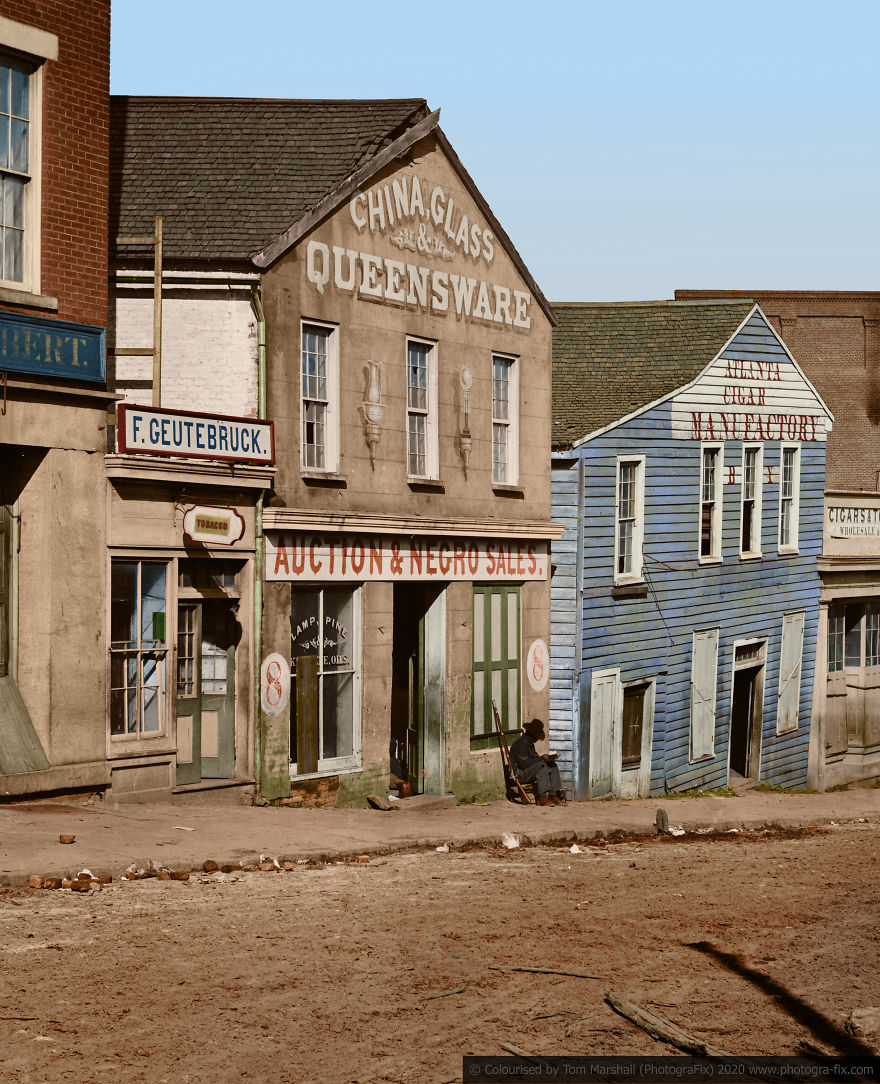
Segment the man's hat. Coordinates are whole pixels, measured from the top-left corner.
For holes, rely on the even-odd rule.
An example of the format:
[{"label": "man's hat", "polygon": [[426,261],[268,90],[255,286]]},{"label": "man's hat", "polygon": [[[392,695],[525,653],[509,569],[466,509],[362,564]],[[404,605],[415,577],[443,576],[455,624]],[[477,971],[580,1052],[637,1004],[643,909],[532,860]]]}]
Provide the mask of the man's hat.
[{"label": "man's hat", "polygon": [[544,724],[540,719],[534,718],[522,728],[526,733],[533,734],[539,734],[544,732]]}]

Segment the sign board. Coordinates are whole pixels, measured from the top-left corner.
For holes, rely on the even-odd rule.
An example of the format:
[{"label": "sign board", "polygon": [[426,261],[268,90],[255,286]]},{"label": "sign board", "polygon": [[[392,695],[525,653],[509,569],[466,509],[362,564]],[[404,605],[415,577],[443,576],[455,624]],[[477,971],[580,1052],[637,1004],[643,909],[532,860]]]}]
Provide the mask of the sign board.
[{"label": "sign board", "polygon": [[861,537],[880,538],[880,507],[862,506],[845,507],[841,506],[831,506],[826,509],[826,519],[830,536],[834,538],[852,538]]},{"label": "sign board", "polygon": [[276,717],[286,708],[289,701],[291,680],[290,669],[290,664],[280,653],[271,653],[263,660],[260,672],[261,704],[262,712],[271,717]]},{"label": "sign board", "polygon": [[271,581],[311,582],[418,581],[485,581],[504,582],[547,580],[549,563],[547,542],[516,539],[487,539],[398,536],[321,536],[305,533],[267,531],[265,537],[265,579]]},{"label": "sign board", "polygon": [[119,453],[233,461],[257,465],[273,465],[275,460],[274,427],[271,421],[134,405],[123,403],[118,405],[117,446]]},{"label": "sign board", "polygon": [[536,692],[541,692],[546,688],[550,674],[550,665],[549,652],[546,642],[542,639],[537,639],[530,645],[527,657],[526,668],[527,678],[532,689]]},{"label": "sign board", "polygon": [[195,541],[210,545],[232,545],[243,537],[245,529],[245,521],[241,514],[235,509],[227,507],[201,506],[191,506],[185,511],[183,525],[185,534]]},{"label": "sign board", "polygon": [[104,385],[106,380],[105,330],[102,328],[37,317],[24,317],[0,311],[0,372],[33,374],[68,381],[81,381]]}]

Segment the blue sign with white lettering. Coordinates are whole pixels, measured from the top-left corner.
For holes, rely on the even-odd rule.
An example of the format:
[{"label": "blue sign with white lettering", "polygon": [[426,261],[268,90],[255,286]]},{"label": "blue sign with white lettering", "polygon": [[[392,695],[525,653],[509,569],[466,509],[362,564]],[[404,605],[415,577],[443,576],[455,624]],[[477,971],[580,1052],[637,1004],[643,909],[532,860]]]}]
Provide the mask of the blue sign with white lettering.
[{"label": "blue sign with white lettering", "polygon": [[106,384],[106,334],[103,328],[37,317],[25,317],[0,311],[0,372],[34,374],[58,379],[102,384]]}]

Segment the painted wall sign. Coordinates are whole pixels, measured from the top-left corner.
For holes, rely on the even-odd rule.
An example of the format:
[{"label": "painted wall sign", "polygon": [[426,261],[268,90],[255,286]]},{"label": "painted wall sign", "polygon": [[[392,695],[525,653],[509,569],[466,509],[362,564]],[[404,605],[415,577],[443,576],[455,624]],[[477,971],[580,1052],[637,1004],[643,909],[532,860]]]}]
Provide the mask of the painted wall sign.
[{"label": "painted wall sign", "polygon": [[23,317],[0,311],[0,371],[10,373],[25,373],[51,377],[56,379],[82,381],[104,385],[106,381],[105,329],[101,328],[36,317]]},{"label": "painted wall sign", "polygon": [[476,260],[481,258],[490,265],[495,253],[493,233],[478,221],[470,222],[467,213],[456,209],[454,199],[440,185],[415,175],[400,174],[388,183],[378,185],[364,193],[359,191],[350,200],[349,207],[352,221],[359,232],[365,230],[392,233],[391,242],[400,248],[447,260],[453,259],[456,250]]},{"label": "painted wall sign", "polygon": [[397,536],[323,536],[267,530],[265,537],[265,579],[272,581],[316,582],[321,581],[463,581],[482,580],[505,581],[534,581],[547,579],[549,561],[547,543],[512,539],[476,539]]},{"label": "painted wall sign", "polygon": [[833,506],[826,509],[826,517],[831,537],[836,538],[867,537],[880,537],[880,507],[867,507],[863,506],[851,507]]},{"label": "painted wall sign", "polygon": [[245,520],[236,509],[225,507],[199,506],[190,506],[184,514],[183,526],[185,534],[195,541],[211,545],[232,545],[243,537],[245,529]]},{"label": "painted wall sign", "polygon": [[331,247],[313,239],[307,246],[306,275],[320,295],[330,283],[336,289],[355,293],[361,297],[443,313],[452,312],[465,319],[507,325],[526,330],[532,326],[528,312],[532,299],[529,292],[446,271],[413,264],[335,245]]},{"label": "painted wall sign", "polygon": [[[742,481],[742,466],[739,464],[733,465],[729,464],[725,464],[723,470],[724,479],[726,484],[733,485],[741,485]],[[778,484],[778,479],[779,469],[771,464],[764,464],[762,471],[762,481],[764,485],[774,485]]]},{"label": "painted wall sign", "polygon": [[549,682],[550,668],[549,652],[546,642],[542,639],[537,639],[531,643],[527,657],[526,668],[527,678],[532,689],[536,692],[542,692]]},{"label": "painted wall sign", "polygon": [[672,433],[677,439],[711,441],[747,441],[810,442],[825,441],[831,420],[821,411],[821,402],[793,364],[788,361],[728,357],[717,359],[696,384],[674,397],[672,408]]},{"label": "painted wall sign", "polygon": [[117,406],[117,448],[122,453],[222,460],[254,464],[274,464],[275,458],[273,422],[269,421],[132,405],[124,403]]},{"label": "painted wall sign", "polygon": [[290,693],[290,662],[278,653],[271,653],[263,660],[260,671],[261,704],[262,712],[271,717],[275,717],[285,710],[289,701]]}]

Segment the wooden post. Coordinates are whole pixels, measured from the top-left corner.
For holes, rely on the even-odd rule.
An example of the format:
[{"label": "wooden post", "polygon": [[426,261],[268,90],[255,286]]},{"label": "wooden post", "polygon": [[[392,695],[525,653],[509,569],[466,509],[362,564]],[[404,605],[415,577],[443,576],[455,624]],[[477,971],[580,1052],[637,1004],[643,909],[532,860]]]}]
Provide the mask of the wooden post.
[{"label": "wooden post", "polygon": [[319,689],[318,684],[318,658],[314,656],[297,656],[295,681],[296,687],[297,775],[317,772],[319,751],[318,720]]}]

